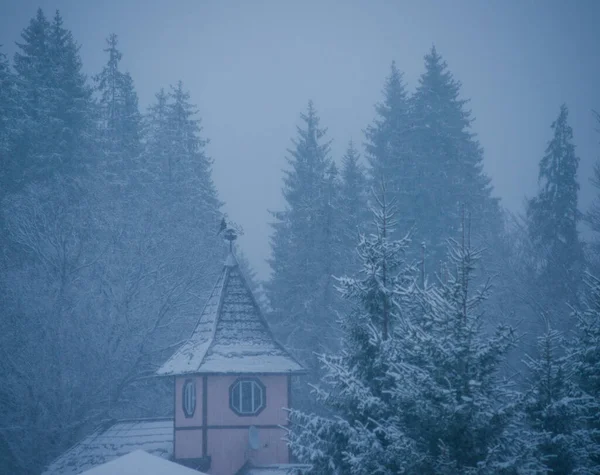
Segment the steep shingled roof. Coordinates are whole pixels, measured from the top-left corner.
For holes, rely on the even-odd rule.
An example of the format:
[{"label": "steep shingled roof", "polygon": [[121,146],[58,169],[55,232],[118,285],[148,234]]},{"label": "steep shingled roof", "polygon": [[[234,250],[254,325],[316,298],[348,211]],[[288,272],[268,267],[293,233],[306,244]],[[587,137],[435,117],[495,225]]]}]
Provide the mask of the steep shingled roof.
[{"label": "steep shingled roof", "polygon": [[156,373],[161,376],[200,373],[294,373],[305,372],[302,367],[274,338],[241,272],[234,256],[230,252],[223,269],[202,312],[197,325],[191,336]]}]

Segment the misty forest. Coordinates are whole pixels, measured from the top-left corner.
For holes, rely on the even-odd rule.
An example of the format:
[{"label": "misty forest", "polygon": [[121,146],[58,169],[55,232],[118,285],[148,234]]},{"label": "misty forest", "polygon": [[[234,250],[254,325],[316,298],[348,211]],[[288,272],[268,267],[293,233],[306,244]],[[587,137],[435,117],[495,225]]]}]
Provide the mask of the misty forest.
[{"label": "misty forest", "polygon": [[[523,214],[507,212],[483,169],[484,152],[473,130],[467,92],[444,59],[443,43],[424,51],[421,73],[415,88],[406,87],[402,64],[389,58],[389,69],[380,73],[380,100],[363,120],[363,133],[338,157],[331,150],[332,137],[319,113],[328,106],[306,99],[304,110],[291,110],[280,121],[299,125],[281,155],[283,206],[272,205],[268,278],[260,280],[243,251],[243,236],[236,243],[235,256],[276,338],[308,371],[292,379],[293,400],[286,440],[295,461],[316,474],[599,474],[600,465],[600,164],[592,180],[599,200],[584,210],[578,203],[581,176],[568,104],[555,103],[555,114],[546,119],[547,141],[540,144],[538,190],[527,199]],[[173,384],[153,374],[193,329],[228,252],[218,228],[224,217],[223,202],[212,177],[214,157],[209,156],[199,110],[183,79],[155,92],[153,103],[143,110],[117,36],[107,31],[105,44],[97,44],[105,65],[93,74],[85,75],[79,45],[60,13],[38,10],[23,28],[13,57],[0,53],[0,473],[34,475],[106,420],[173,415]],[[589,104],[589,122],[600,129],[600,117]]]}]

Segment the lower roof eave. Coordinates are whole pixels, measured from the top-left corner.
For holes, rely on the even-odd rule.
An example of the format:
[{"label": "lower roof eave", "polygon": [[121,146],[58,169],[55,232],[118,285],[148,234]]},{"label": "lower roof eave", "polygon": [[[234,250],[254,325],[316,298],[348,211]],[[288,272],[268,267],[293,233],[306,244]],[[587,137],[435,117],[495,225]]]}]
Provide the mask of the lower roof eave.
[{"label": "lower roof eave", "polygon": [[276,375],[284,375],[301,376],[309,373],[306,369],[302,368],[302,369],[283,371],[200,371],[177,372],[169,373],[156,373],[156,378],[183,376],[228,375],[232,376],[253,375],[259,376]]}]

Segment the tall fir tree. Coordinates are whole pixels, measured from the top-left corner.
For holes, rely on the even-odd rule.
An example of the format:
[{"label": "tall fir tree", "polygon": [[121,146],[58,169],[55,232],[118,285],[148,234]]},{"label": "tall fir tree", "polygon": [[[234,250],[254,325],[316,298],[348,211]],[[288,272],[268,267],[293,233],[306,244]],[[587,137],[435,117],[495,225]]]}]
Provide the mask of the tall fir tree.
[{"label": "tall fir tree", "polygon": [[142,118],[138,105],[138,98],[130,74],[120,71],[120,62],[123,54],[117,49],[118,41],[117,35],[113,34],[107,38],[107,47],[104,51],[108,54],[108,61],[99,74],[94,77],[96,88],[100,96],[99,100],[101,125],[101,144],[103,152],[102,167],[106,174],[108,179],[113,183],[131,184],[134,179],[140,156],[142,144]]},{"label": "tall fir tree", "polygon": [[331,312],[335,312],[337,301],[333,277],[341,271],[343,264],[343,243],[341,222],[340,215],[341,199],[340,192],[340,179],[338,169],[333,159],[329,165],[325,175],[324,186],[324,193],[321,213],[324,230],[323,235],[319,244],[326,253],[321,280],[319,287],[322,288],[321,300],[328,306],[327,311]]},{"label": "tall fir tree", "polygon": [[358,152],[351,141],[342,160],[339,200],[340,236],[342,251],[342,262],[346,263],[344,271],[351,274],[359,269],[359,263],[358,256],[355,251],[355,243],[359,233],[369,227],[368,198],[368,188],[367,179]]},{"label": "tall fir tree", "polygon": [[143,119],[143,126],[146,133],[145,139],[144,162],[146,166],[143,170],[145,177],[144,182],[150,186],[154,183],[163,183],[168,182],[168,177],[169,149],[169,145],[167,130],[167,106],[168,96],[163,87],[155,95],[155,101],[150,105],[146,114]]},{"label": "tall fir tree", "polygon": [[13,152],[14,142],[19,126],[20,121],[18,104],[19,102],[16,89],[16,80],[6,55],[0,51],[0,203],[6,193],[11,190],[13,180],[15,179],[14,175],[17,171],[18,165]]},{"label": "tall fir tree", "polygon": [[185,215],[199,226],[210,224],[215,230],[220,218],[221,203],[212,176],[212,160],[206,153],[207,139],[203,138],[201,123],[196,106],[190,102],[190,96],[180,80],[176,86],[171,86],[169,93],[162,90],[156,95],[156,103],[151,106],[146,126],[148,132],[145,165],[147,178],[155,187],[154,192],[165,202],[180,209],[175,215],[180,219]]},{"label": "tall fir tree", "polygon": [[392,61],[389,75],[386,79],[383,90],[383,101],[375,106],[376,116],[372,124],[368,126],[365,132],[366,141],[365,146],[369,169],[370,186],[378,190],[383,183],[391,196],[397,200],[401,214],[399,218],[402,229],[408,229],[414,225],[416,216],[411,213],[415,209],[416,171],[411,141],[413,131],[410,105],[402,74]]},{"label": "tall fir tree", "polygon": [[[552,124],[553,136],[539,165],[539,193],[527,203],[527,228],[530,241],[536,253],[535,283],[541,293],[541,298],[546,304],[549,314],[554,307],[558,312],[557,318],[566,313],[565,303],[575,304],[584,266],[584,257],[577,227],[580,220],[580,213],[578,209],[578,191],[577,172],[579,160],[575,153],[572,128],[568,124],[568,108],[563,103],[558,117]],[[553,321],[553,327],[562,330],[567,329],[565,322]]]},{"label": "tall fir tree", "polygon": [[205,152],[205,148],[208,143],[207,139],[202,138],[200,121],[197,117],[198,110],[190,101],[190,93],[184,90],[182,82],[180,80],[176,86],[172,86],[169,96],[170,100],[167,109],[167,133],[172,147],[168,163],[168,174],[171,191],[177,195],[179,202],[184,203],[189,200],[198,204],[200,209],[199,222],[213,222],[221,205],[212,177],[212,161]]},{"label": "tall fir tree", "polygon": [[425,71],[420,77],[416,91],[411,100],[411,107],[413,123],[412,150],[417,169],[416,200],[415,204],[418,214],[416,221],[415,238],[426,242],[429,270],[438,270],[440,263],[444,261],[446,239],[457,234],[462,209],[466,209],[472,217],[473,228],[479,233],[473,240],[479,245],[484,244],[493,250],[492,238],[501,234],[502,224],[498,200],[492,197],[490,180],[483,171],[483,151],[471,129],[472,119],[470,111],[465,108],[468,101],[460,98],[461,83],[454,78],[447,65],[433,46],[425,58]]},{"label": "tall fir tree", "polygon": [[[332,284],[337,265],[335,244],[339,236],[333,231],[337,217],[332,206],[337,200],[337,175],[330,156],[330,144],[325,138],[326,130],[320,127],[319,118],[312,102],[309,102],[306,114],[300,114],[304,127],[298,127],[298,136],[293,142],[294,147],[288,150],[289,169],[285,170],[283,194],[286,203],[285,210],[272,213],[274,217],[270,264],[273,272],[266,288],[272,310],[271,319],[276,333],[286,344],[312,371],[312,375],[316,378],[317,364],[313,352],[332,347],[336,342],[336,333],[332,307],[333,299]],[[299,404],[306,401],[307,394],[303,386],[302,395],[296,399]]]},{"label": "tall fir tree", "polygon": [[87,172],[94,156],[94,138],[96,134],[96,111],[91,89],[83,72],[78,46],[74,40],[70,31],[64,28],[61,14],[57,11],[51,23],[40,8],[36,15],[22,32],[23,43],[16,43],[20,50],[15,54],[14,63],[24,117],[23,129],[17,142],[16,152],[21,169],[15,183],[18,188],[34,180],[42,180],[58,173],[72,177]]}]

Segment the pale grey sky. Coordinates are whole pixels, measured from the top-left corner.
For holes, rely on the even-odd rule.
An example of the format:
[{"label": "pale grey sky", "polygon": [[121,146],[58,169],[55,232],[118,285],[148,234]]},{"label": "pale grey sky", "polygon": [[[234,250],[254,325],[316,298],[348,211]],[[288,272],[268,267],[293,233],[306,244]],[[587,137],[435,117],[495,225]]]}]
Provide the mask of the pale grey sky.
[{"label": "pale grey sky", "polygon": [[51,16],[57,7],[80,45],[86,73],[96,74],[104,63],[104,40],[112,31],[119,36],[124,68],[132,73],[144,109],[160,88],[181,79],[200,109],[205,134],[211,141],[207,150],[214,159],[214,179],[229,216],[244,227],[245,235],[239,242],[262,279],[269,274],[269,210],[282,209],[281,179],[286,153],[308,99],[314,100],[324,126],[328,126],[334,158],[339,161],[349,139],[362,144],[362,131],[373,118],[374,104],[380,100],[382,85],[392,59],[404,73],[410,91],[423,69],[423,56],[434,43],[459,81],[476,119],[474,127],[485,150],[485,167],[504,206],[513,211],[521,211],[524,196],[536,192],[538,163],[551,136],[550,126],[563,102],[567,102],[580,158],[581,208],[587,208],[593,194],[588,182],[595,159],[600,158],[600,135],[595,133],[591,109],[600,109],[600,0],[465,0],[363,1],[209,0],[0,0],[0,44],[12,56],[15,42],[39,5]]}]

